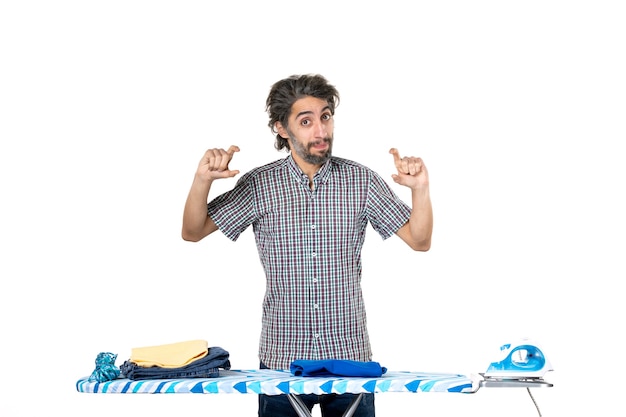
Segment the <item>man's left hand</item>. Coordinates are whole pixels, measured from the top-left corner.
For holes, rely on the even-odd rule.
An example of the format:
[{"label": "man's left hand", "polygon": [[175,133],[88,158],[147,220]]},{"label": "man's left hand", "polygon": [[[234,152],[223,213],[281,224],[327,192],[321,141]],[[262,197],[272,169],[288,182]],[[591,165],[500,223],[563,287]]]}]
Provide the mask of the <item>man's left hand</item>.
[{"label": "man's left hand", "polygon": [[421,158],[417,157],[401,157],[397,148],[393,148],[388,152],[393,155],[394,163],[398,173],[392,175],[393,180],[400,185],[406,186],[412,189],[418,189],[427,186],[429,182],[427,169]]}]

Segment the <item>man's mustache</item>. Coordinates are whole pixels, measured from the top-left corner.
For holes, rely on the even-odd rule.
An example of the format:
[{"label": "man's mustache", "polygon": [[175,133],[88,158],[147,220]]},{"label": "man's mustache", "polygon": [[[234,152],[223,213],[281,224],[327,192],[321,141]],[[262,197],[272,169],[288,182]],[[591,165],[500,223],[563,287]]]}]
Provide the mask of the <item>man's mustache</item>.
[{"label": "man's mustache", "polygon": [[328,137],[324,138],[324,139],[309,143],[307,147],[309,149],[313,147],[322,143],[326,143],[331,144],[332,142],[332,138]]}]

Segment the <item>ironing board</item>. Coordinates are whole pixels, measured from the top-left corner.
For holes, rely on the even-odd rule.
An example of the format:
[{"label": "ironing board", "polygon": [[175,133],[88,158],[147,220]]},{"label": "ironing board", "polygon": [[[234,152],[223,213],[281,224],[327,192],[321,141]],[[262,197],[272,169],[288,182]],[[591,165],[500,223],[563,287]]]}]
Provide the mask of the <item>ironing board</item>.
[{"label": "ironing board", "polygon": [[383,376],[375,378],[351,377],[309,377],[293,376],[289,371],[260,369],[256,370],[220,370],[220,376],[215,378],[141,380],[117,379],[102,383],[91,381],[87,377],[77,380],[76,389],[83,393],[114,394],[249,394],[286,395],[300,417],[312,416],[298,395],[305,394],[358,394],[344,415],[347,417],[352,416],[361,398],[364,393],[406,392],[426,392],[473,393],[480,389],[480,381],[462,375],[445,373],[399,372],[388,371]]}]

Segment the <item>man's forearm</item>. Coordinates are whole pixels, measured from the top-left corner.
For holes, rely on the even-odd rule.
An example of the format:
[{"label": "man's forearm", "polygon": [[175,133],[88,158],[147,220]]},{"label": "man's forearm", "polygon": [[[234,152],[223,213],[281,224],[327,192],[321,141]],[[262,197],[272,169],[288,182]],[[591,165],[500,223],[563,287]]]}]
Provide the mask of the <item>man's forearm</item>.
[{"label": "man's forearm", "polygon": [[182,236],[183,240],[196,241],[200,240],[212,231],[207,227],[207,223],[211,221],[207,214],[207,203],[212,181],[204,182],[197,178],[195,178],[189,193],[185,204],[183,217]]},{"label": "man's forearm", "polygon": [[414,249],[422,251],[426,251],[430,249],[433,229],[433,211],[428,187],[424,187],[416,190],[412,190],[412,209],[409,221],[409,227],[412,241],[414,245]]}]

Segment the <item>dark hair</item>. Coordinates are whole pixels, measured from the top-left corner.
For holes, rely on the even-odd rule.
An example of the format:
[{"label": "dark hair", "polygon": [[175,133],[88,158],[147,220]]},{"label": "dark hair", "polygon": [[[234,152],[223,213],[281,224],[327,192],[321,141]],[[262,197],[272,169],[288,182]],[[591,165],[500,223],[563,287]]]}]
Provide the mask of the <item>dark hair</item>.
[{"label": "dark hair", "polygon": [[276,135],[275,147],[278,151],[289,147],[288,141],[279,135],[274,125],[278,120],[286,129],[288,126],[288,119],[291,113],[292,106],[294,102],[303,97],[310,96],[325,100],[327,102],[331,112],[334,116],[335,109],[339,104],[339,94],[335,87],[329,83],[323,76],[315,74],[308,74],[304,75],[294,75],[274,83],[270,91],[266,101],[266,110],[270,118],[268,124],[272,132]]}]

